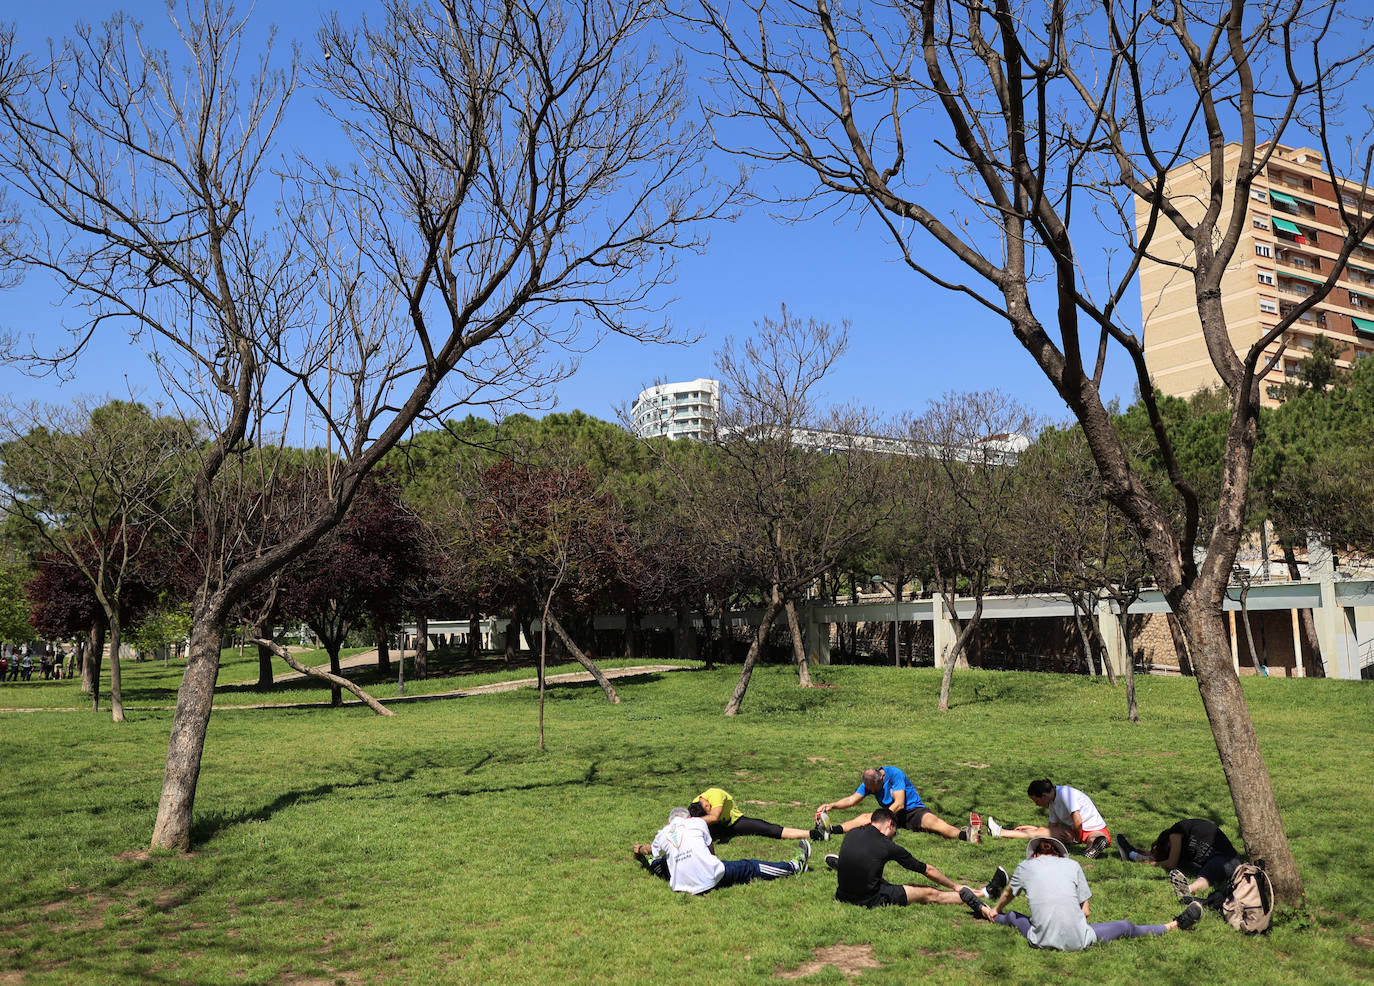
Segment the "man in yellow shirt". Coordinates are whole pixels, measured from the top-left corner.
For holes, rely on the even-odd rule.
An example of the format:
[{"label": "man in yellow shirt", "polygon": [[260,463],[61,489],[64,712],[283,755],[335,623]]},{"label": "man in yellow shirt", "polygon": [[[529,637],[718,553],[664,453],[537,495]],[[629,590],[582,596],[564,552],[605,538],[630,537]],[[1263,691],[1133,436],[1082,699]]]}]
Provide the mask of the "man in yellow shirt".
[{"label": "man in yellow shirt", "polygon": [[704,819],[714,842],[725,842],[737,835],[754,835],[775,839],[797,840],[820,837],[816,832],[798,828],[787,827],[744,815],[738,808],[732,796],[722,788],[714,787],[703,792],[688,806],[689,814]]}]

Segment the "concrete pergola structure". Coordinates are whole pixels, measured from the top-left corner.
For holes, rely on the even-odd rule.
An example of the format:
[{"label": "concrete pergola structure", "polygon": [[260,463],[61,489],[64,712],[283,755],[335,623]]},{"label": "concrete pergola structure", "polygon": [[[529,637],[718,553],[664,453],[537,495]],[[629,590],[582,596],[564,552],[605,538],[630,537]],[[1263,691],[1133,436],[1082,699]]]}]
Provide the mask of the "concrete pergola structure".
[{"label": "concrete pergola structure", "polygon": [[[1312,610],[1326,674],[1330,678],[1359,679],[1365,667],[1374,662],[1374,579],[1337,579],[1333,577],[1307,581],[1251,583],[1245,603],[1250,612]],[[932,622],[936,667],[941,667],[957,633],[942,598],[900,601],[827,604],[812,602],[800,608],[805,644],[812,662],[830,664],[829,634],[820,632],[824,624]],[[1075,610],[1066,595],[1048,594],[985,597],[982,619],[1072,618]],[[1116,672],[1125,673],[1119,607],[1104,596],[1098,600],[1095,616]],[[1129,616],[1170,612],[1161,592],[1149,589],[1129,607]],[[638,626],[645,630],[677,630],[678,618],[674,613],[641,615]],[[484,643],[490,647],[502,646],[507,620],[482,620]],[[466,635],[470,627],[468,621],[429,620],[429,633]],[[622,615],[598,615],[594,622],[595,630],[624,631],[627,619]],[[744,610],[727,613],[726,620],[734,625],[757,626],[762,610]],[[1240,612],[1240,586],[1233,584],[1223,607],[1229,612]],[[975,601],[961,598],[954,602],[960,620],[972,616]],[[1232,634],[1233,659],[1239,669],[1238,634]],[[1300,649],[1295,621],[1294,653]],[[415,634],[414,624],[402,628],[409,635]],[[698,628],[704,625],[698,616],[692,622]],[[538,631],[537,619],[530,628]]]}]

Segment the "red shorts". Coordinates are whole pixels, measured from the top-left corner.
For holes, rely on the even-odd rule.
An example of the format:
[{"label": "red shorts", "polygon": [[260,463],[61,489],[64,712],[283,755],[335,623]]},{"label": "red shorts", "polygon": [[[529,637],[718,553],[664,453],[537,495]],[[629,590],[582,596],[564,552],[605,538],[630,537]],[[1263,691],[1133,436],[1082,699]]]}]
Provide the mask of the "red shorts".
[{"label": "red shorts", "polygon": [[1091,843],[1096,837],[1101,836],[1106,837],[1110,846],[1112,843],[1112,838],[1108,829],[1104,827],[1099,829],[1089,830],[1084,830],[1079,839],[1079,844],[1084,844]]}]

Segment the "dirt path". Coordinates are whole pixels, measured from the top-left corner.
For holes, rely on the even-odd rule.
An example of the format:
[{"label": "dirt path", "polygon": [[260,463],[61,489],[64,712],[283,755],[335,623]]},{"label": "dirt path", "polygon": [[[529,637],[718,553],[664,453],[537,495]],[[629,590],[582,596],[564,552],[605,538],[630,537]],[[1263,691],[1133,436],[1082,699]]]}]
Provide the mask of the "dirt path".
[{"label": "dirt path", "polygon": [[[373,697],[385,705],[455,699],[535,687],[539,679],[532,677],[422,695],[383,696],[373,693]],[[607,678],[614,679],[694,669],[690,666],[656,664],[617,668],[602,669]],[[270,702],[213,706],[213,712],[256,709],[330,707],[328,699],[314,702]],[[594,680],[589,672],[574,672],[547,676],[548,685],[589,682]],[[0,708],[0,714],[22,712],[89,712],[88,707],[35,708]],[[341,660],[341,666],[346,668],[377,661],[375,650]],[[125,704],[128,712],[172,711],[176,706],[166,705],[149,706]],[[275,679],[279,682],[303,679],[308,676],[295,673]],[[362,701],[351,698],[343,702],[342,706],[362,706]],[[108,715],[107,708],[100,711]]]},{"label": "dirt path", "polygon": [[[423,695],[382,697],[374,693],[373,697],[385,705],[452,699],[537,687],[538,677],[496,682],[464,689],[457,689]],[[691,667],[679,665],[643,665],[620,668],[602,669],[605,676],[610,679],[641,676],[668,672],[693,670]],[[214,711],[229,711],[235,709],[289,708],[329,707],[330,703],[326,701],[299,703],[263,703],[248,705],[216,706]],[[546,680],[549,685],[590,682],[594,680],[590,673],[585,671],[551,675]],[[361,706],[361,700],[349,699],[341,704],[345,706]],[[377,659],[374,651],[371,659]]]}]

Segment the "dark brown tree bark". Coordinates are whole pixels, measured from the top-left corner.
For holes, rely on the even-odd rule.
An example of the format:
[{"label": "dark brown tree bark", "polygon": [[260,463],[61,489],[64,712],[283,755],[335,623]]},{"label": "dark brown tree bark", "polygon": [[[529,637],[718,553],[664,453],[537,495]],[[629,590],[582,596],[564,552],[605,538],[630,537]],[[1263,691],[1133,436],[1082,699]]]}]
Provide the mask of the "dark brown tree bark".
[{"label": "dark brown tree bark", "polygon": [[389,677],[392,671],[389,642],[389,629],[385,620],[379,617],[374,622],[374,637],[378,654],[378,673]]},{"label": "dark brown tree bark", "polygon": [[973,615],[961,624],[955,613],[953,595],[942,593],[949,614],[957,630],[955,642],[945,657],[945,662],[937,707],[939,711],[947,711],[949,707],[949,696],[954,668],[960,655],[965,653],[981,620],[984,600],[982,591],[975,594],[975,606]]},{"label": "dark brown tree bark", "polygon": [[[321,671],[304,665],[291,656],[286,647],[275,642],[258,639],[259,646],[266,646],[276,654],[296,672],[330,683],[334,690],[347,689],[374,712],[383,716],[393,716],[394,712],[388,709],[359,686],[350,680],[335,673]],[[334,705],[341,704],[335,701]]]},{"label": "dark brown tree bark", "polygon": [[423,677],[427,670],[429,646],[429,638],[427,612],[421,609],[416,611],[416,643],[413,661],[413,666],[416,677]]},{"label": "dark brown tree bark", "polygon": [[92,619],[92,626],[89,632],[90,643],[82,670],[82,692],[91,695],[93,711],[99,711],[99,690],[101,670],[106,639],[106,623],[103,613],[98,612]]},{"label": "dark brown tree bark", "polygon": [[775,584],[771,591],[770,597],[746,656],[743,667],[725,711],[725,716],[734,716],[738,714],[762,646],[773,623],[783,604],[779,589]]},{"label": "dark brown tree bark", "polygon": [[1194,673],[1193,667],[1186,638],[1176,615],[1171,612],[1167,614],[1167,621],[1179,666],[1180,674],[1191,677]]},{"label": "dark brown tree bark", "polygon": [[800,687],[811,687],[811,679],[807,657],[794,602],[789,597],[784,606],[789,627],[795,663],[798,673]]},{"label": "dark brown tree bark", "polygon": [[550,612],[549,617],[549,623],[554,632],[567,648],[574,659],[590,672],[593,678],[602,689],[608,701],[618,705],[621,699],[609,680],[602,671],[573,641],[557,618]]}]

